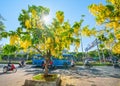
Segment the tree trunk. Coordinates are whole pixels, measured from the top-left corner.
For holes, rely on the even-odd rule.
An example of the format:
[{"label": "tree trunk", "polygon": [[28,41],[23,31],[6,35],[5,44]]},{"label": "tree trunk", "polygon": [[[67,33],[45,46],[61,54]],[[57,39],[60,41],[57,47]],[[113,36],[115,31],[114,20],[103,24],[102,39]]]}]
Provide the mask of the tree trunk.
[{"label": "tree trunk", "polygon": [[48,74],[48,68],[49,60],[47,59],[45,59],[45,70],[44,75],[47,76]]}]

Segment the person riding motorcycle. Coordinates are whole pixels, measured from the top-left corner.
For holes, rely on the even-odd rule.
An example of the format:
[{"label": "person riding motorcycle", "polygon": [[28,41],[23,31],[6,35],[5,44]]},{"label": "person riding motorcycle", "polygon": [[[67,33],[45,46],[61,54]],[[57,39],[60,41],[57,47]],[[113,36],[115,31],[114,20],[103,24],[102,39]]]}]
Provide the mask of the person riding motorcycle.
[{"label": "person riding motorcycle", "polygon": [[84,62],[84,65],[89,65],[89,60],[87,58]]},{"label": "person riding motorcycle", "polygon": [[10,60],[8,63],[8,69],[10,69],[12,64]]},{"label": "person riding motorcycle", "polygon": [[91,62],[90,64],[89,59],[85,59],[84,64],[84,66],[88,68],[92,67]]},{"label": "person riding motorcycle", "polygon": [[12,61],[9,61],[6,67],[5,65],[3,68],[3,73],[7,73],[5,72],[10,71],[16,72],[17,70],[15,66],[13,66],[15,65],[10,62]]},{"label": "person riding motorcycle", "polygon": [[112,59],[114,68],[120,68],[119,61],[118,63],[118,58],[117,57],[113,57]]},{"label": "person riding motorcycle", "polygon": [[19,62],[19,67],[24,67],[25,65],[25,61],[23,60]]}]

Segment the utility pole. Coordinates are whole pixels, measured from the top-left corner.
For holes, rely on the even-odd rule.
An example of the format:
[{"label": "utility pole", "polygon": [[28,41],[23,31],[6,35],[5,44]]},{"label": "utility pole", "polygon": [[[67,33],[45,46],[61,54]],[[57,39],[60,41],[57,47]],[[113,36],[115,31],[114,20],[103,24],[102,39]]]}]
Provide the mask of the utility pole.
[{"label": "utility pole", "polygon": [[105,61],[106,63],[104,52],[103,48],[102,51],[102,56],[105,64]]},{"label": "utility pole", "polygon": [[82,35],[80,34],[81,41],[81,45],[82,53],[82,61],[84,59],[84,55],[83,44],[82,39]]}]

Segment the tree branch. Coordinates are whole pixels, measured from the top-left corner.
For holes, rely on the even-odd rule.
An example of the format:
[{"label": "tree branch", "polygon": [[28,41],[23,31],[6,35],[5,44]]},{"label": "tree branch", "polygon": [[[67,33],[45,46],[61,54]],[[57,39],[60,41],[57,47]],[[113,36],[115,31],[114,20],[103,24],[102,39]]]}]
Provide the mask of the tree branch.
[{"label": "tree branch", "polygon": [[37,48],[36,46],[31,46],[34,48],[42,55],[42,51]]}]

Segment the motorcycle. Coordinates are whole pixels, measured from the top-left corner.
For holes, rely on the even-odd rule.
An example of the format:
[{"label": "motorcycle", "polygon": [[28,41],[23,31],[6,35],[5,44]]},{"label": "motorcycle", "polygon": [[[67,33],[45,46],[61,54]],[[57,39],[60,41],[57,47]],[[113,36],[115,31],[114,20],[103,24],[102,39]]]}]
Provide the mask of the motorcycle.
[{"label": "motorcycle", "polygon": [[92,63],[93,62],[87,59],[84,61],[84,67],[87,69],[91,69],[89,68],[93,67]]},{"label": "motorcycle", "polygon": [[9,71],[13,71],[14,73],[18,71],[17,70],[15,66],[13,65],[15,64],[11,64],[11,66],[4,66],[3,69],[3,73],[7,73]]},{"label": "motorcycle", "polygon": [[113,63],[114,68],[120,68],[120,63],[116,62],[117,63]]},{"label": "motorcycle", "polygon": [[17,63],[20,65],[17,67],[22,68],[26,66],[26,64],[24,63]]},{"label": "motorcycle", "polygon": [[84,64],[84,66],[86,69],[90,69],[92,66],[93,68],[92,64]]}]

